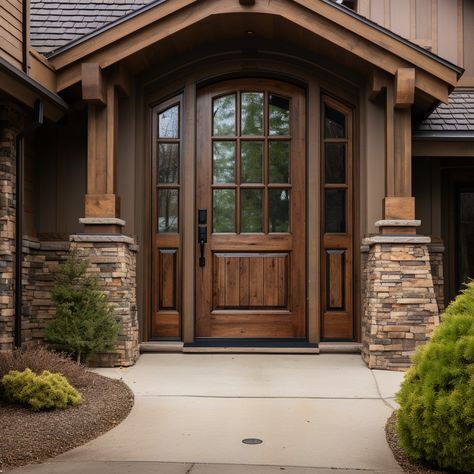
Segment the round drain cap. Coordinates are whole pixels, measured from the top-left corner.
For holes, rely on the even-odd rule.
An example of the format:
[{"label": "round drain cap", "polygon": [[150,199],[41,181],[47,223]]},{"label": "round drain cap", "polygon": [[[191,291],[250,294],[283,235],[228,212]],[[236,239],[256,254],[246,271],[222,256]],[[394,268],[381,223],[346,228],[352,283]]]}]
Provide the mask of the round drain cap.
[{"label": "round drain cap", "polygon": [[255,445],[262,444],[263,442],[263,440],[256,438],[247,438],[242,440],[242,443],[250,445]]}]

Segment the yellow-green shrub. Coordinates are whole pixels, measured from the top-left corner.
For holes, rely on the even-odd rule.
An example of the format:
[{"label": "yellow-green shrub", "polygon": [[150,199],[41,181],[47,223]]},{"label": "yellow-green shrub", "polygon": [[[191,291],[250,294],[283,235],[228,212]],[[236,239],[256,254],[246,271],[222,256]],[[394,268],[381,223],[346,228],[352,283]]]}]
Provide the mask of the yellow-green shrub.
[{"label": "yellow-green shrub", "polygon": [[434,333],[429,343],[419,348],[415,355],[412,367],[407,374],[397,397],[400,407],[397,417],[401,445],[410,457],[446,469],[451,469],[457,472],[474,473],[474,282],[470,282],[462,293],[448,307],[443,317],[443,321]]},{"label": "yellow-green shrub", "polygon": [[60,374],[50,372],[45,370],[38,376],[28,368],[21,372],[16,371],[12,371],[3,376],[1,381],[4,395],[8,401],[27,405],[35,410],[39,410],[61,408],[65,408],[69,405],[79,405],[81,397],[78,391],[70,385],[66,378]]}]

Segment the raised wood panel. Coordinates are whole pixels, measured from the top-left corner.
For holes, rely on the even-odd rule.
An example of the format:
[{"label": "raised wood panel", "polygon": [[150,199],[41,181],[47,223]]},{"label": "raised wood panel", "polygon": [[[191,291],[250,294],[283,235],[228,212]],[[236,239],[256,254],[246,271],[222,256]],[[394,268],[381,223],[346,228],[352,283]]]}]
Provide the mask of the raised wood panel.
[{"label": "raised wood panel", "polygon": [[159,249],[159,306],[158,310],[176,310],[177,278],[177,249]]},{"label": "raised wood panel", "polygon": [[258,308],[263,309],[288,308],[288,293],[289,281],[288,268],[289,254],[229,254],[215,253],[214,258],[214,309],[247,309]]},{"label": "raised wood panel", "polygon": [[327,250],[326,260],[327,264],[327,293],[328,309],[334,310],[337,309],[343,309],[344,305],[345,279],[345,250],[334,250]]}]

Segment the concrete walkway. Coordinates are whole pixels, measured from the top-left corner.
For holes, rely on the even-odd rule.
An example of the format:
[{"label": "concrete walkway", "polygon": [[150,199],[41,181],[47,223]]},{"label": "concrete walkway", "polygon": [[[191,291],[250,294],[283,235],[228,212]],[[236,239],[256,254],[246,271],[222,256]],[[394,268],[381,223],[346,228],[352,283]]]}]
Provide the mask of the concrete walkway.
[{"label": "concrete walkway", "polygon": [[[156,473],[167,474],[271,474],[284,471],[289,474],[341,473],[402,473],[385,441],[384,424],[395,406],[393,398],[403,377],[402,373],[368,370],[358,355],[232,355],[144,354],[135,367],[127,369],[99,369],[99,373],[113,377],[122,377],[135,393],[135,405],[130,415],[121,425],[95,440],[43,464],[17,469],[13,473],[60,474]],[[242,444],[243,438],[259,438],[264,442],[257,445]]]}]

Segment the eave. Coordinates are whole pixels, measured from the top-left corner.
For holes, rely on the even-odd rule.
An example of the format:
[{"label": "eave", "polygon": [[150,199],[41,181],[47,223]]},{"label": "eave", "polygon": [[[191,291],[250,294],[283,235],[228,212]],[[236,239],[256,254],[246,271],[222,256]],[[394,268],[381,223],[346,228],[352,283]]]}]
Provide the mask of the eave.
[{"label": "eave", "polygon": [[28,107],[33,108],[34,104],[37,99],[41,99],[44,104],[44,112],[46,117],[54,121],[59,120],[69,108],[68,104],[57,94],[51,91],[35,80],[30,77],[22,71],[18,69],[2,58],[0,58],[0,84],[1,90],[14,98]]},{"label": "eave", "polygon": [[464,70],[434,55],[363,18],[328,0],[257,0],[253,6],[243,6],[236,0],[169,0],[154,3],[90,35],[62,48],[49,57],[57,72],[57,90],[61,91],[81,81],[81,62],[94,62],[104,69],[175,33],[191,26],[195,23],[215,15],[248,14],[256,13],[279,16],[321,37],[359,57],[375,67],[392,75],[400,68],[416,67],[416,87],[436,100],[447,102],[448,93],[456,84]]}]

